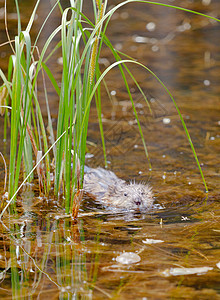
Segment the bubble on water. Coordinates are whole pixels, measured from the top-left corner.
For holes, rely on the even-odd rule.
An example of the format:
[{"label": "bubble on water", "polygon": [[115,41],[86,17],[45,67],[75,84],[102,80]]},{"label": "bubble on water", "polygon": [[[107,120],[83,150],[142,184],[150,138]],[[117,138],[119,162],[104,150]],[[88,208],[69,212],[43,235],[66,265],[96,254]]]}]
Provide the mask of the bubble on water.
[{"label": "bubble on water", "polygon": [[135,253],[131,252],[125,252],[120,255],[116,257],[116,261],[122,264],[131,264],[139,262],[141,259],[139,255]]},{"label": "bubble on water", "polygon": [[122,50],[123,47],[121,43],[117,43],[115,46],[116,49],[118,50]]},{"label": "bubble on water", "polygon": [[214,269],[211,267],[203,267],[187,268],[181,267],[183,268],[174,268],[166,269],[166,270],[162,272],[164,276],[169,277],[167,276],[172,276],[189,275],[195,274],[199,275],[202,275],[208,272],[208,271]]},{"label": "bubble on water", "polygon": [[122,12],[120,15],[121,18],[123,19],[127,19],[129,16],[128,12]]},{"label": "bubble on water", "polygon": [[187,30],[191,29],[191,24],[187,22],[186,21],[183,25],[185,30]]},{"label": "bubble on water", "polygon": [[149,38],[141,36],[134,36],[133,39],[136,43],[145,43],[149,42]]},{"label": "bubble on water", "polygon": [[210,5],[211,4],[211,0],[202,0],[202,4],[206,6]]},{"label": "bubble on water", "polygon": [[151,49],[152,49],[153,52],[157,52],[159,49],[160,48],[156,45],[153,45]]},{"label": "bubble on water", "polygon": [[150,244],[163,243],[164,241],[163,240],[149,239],[147,238],[146,240],[142,240],[143,243],[146,244]]},{"label": "bubble on water", "polygon": [[203,82],[205,86],[209,86],[210,85],[210,81],[206,79],[207,80],[203,80],[205,81]]},{"label": "bubble on water", "polygon": [[147,30],[152,32],[153,31],[155,30],[156,26],[157,25],[153,22],[150,22],[146,24],[146,28]]},{"label": "bubble on water", "polygon": [[170,118],[163,118],[163,123],[165,124],[169,124],[171,122]]},{"label": "bubble on water", "polygon": [[187,30],[191,29],[191,24],[187,22],[185,22],[185,23],[177,27],[177,31],[182,32],[186,31]]}]

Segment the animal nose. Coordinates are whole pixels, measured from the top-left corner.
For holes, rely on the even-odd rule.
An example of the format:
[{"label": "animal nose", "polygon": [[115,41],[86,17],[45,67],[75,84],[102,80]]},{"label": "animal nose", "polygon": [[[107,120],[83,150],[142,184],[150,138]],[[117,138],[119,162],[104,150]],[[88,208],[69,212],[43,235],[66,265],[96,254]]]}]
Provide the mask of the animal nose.
[{"label": "animal nose", "polygon": [[136,200],[135,203],[138,207],[139,206],[141,205],[141,200]]}]

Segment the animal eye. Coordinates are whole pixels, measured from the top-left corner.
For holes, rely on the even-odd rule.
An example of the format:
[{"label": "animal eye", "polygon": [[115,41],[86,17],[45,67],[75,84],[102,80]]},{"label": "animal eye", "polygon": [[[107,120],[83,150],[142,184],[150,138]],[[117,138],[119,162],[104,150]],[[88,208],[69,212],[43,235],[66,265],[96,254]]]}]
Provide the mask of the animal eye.
[{"label": "animal eye", "polygon": [[125,191],[124,196],[127,196],[127,193]]},{"label": "animal eye", "polygon": [[141,192],[142,197],[144,194],[144,192]]}]

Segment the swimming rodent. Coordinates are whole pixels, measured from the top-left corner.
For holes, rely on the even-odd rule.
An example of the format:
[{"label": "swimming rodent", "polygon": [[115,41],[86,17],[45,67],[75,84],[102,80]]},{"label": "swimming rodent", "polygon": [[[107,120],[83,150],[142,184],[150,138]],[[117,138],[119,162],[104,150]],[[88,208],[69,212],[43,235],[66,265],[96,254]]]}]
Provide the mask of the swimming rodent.
[{"label": "swimming rodent", "polygon": [[120,208],[133,209],[137,209],[142,210],[151,208],[153,201],[153,194],[151,188],[148,184],[137,183],[133,182],[127,183],[123,180],[117,177],[112,171],[106,170],[100,167],[95,169],[85,166],[84,183],[84,191],[97,200],[106,205]]}]

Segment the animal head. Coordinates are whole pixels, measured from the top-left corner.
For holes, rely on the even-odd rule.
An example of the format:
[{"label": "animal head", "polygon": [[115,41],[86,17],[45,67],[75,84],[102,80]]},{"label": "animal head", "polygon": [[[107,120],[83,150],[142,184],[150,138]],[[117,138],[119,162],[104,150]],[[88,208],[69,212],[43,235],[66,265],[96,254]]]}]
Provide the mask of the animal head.
[{"label": "animal head", "polygon": [[153,203],[153,195],[150,187],[147,185],[140,183],[132,183],[132,182],[129,184],[122,184],[109,187],[109,189],[108,193],[105,197],[105,198],[109,203],[119,207],[124,207],[128,209],[147,209],[151,207]]}]

